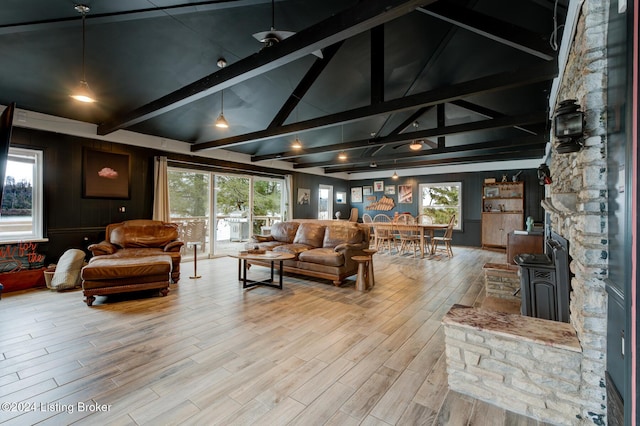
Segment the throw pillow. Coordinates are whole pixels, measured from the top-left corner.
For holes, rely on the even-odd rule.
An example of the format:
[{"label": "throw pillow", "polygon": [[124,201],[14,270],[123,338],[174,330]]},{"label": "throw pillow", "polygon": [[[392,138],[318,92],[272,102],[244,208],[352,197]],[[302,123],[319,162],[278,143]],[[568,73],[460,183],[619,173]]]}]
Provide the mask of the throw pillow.
[{"label": "throw pillow", "polygon": [[85,254],[82,250],[74,249],[69,249],[61,256],[55,270],[54,275],[51,281],[51,289],[62,290],[74,288],[79,284],[80,273],[85,259]]}]

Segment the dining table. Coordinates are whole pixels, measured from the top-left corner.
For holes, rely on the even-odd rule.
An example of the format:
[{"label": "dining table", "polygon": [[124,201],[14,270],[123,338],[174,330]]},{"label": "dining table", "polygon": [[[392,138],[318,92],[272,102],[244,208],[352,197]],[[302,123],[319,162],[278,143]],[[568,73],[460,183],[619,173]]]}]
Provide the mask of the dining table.
[{"label": "dining table", "polygon": [[[424,247],[425,235],[428,235],[432,239],[436,230],[446,230],[449,224],[422,224],[416,223],[412,224],[408,223],[390,222],[372,222],[367,224],[380,230],[397,231],[418,232],[419,234],[421,258],[424,258],[425,254]],[[430,249],[428,253],[433,254],[431,249]]]}]

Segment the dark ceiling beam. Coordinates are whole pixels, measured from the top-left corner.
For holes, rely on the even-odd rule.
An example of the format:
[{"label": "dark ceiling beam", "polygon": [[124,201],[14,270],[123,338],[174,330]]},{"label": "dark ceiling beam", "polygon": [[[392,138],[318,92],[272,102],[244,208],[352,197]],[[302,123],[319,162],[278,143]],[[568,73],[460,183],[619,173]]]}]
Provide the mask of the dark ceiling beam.
[{"label": "dark ceiling beam", "polygon": [[500,43],[548,61],[555,59],[555,53],[546,40],[538,34],[512,24],[474,11],[470,9],[465,9],[448,2],[441,1],[426,7],[417,8],[419,11],[439,19],[470,31]]},{"label": "dark ceiling beam", "polygon": [[422,107],[417,110],[413,113],[399,125],[390,132],[388,136],[399,134],[405,130],[410,126],[420,117],[435,106],[430,106],[428,107]]},{"label": "dark ceiling beam", "polygon": [[317,58],[293,91],[287,100],[278,112],[267,128],[271,128],[281,126],[290,115],[313,84],[321,74],[339,49],[343,43],[342,41],[322,50],[323,58]]},{"label": "dark ceiling beam", "polygon": [[[413,151],[399,155],[398,154],[375,157],[375,162],[391,161],[418,158],[425,157],[434,158],[445,157],[452,153],[461,153],[470,151],[489,150],[492,152],[507,152],[520,149],[526,150],[528,145],[546,145],[546,139],[542,136],[530,136],[514,139],[506,139],[494,141],[489,141],[443,148],[425,149],[418,151]],[[294,169],[299,169],[317,167],[344,167],[344,165],[334,159],[329,161],[301,163],[294,164]],[[368,164],[374,158],[349,158],[349,164]]]},{"label": "dark ceiling beam", "polygon": [[[211,0],[173,5],[161,7],[134,9],[134,10],[100,14],[92,13],[87,14],[86,19],[90,26],[96,25],[163,17],[225,9],[250,6],[261,4],[270,4],[271,0]],[[69,5],[68,17],[0,25],[0,35],[10,34],[34,31],[45,31],[77,25],[80,20],[80,15],[72,8],[72,1]],[[275,0],[279,2],[286,0]]]},{"label": "dark ceiling beam", "polygon": [[[440,129],[445,127],[445,104],[438,104],[437,107],[436,114],[437,128]],[[438,136],[437,140],[437,144],[438,148],[445,148],[445,136]]]},{"label": "dark ceiling beam", "polygon": [[375,104],[384,102],[384,26],[381,25],[371,29],[370,34],[370,48],[371,84],[370,103]]},{"label": "dark ceiling beam", "polygon": [[509,127],[520,124],[533,124],[537,123],[541,124],[545,123],[548,118],[546,112],[542,111],[514,117],[504,117],[496,119],[479,121],[443,127],[393,135],[385,137],[370,139],[346,142],[338,144],[315,147],[281,153],[276,157],[272,154],[251,157],[252,162],[258,161],[276,159],[289,159],[313,154],[353,150],[373,146],[396,143],[401,143],[415,139],[420,139],[484,130],[498,129]]},{"label": "dark ceiling beam", "polygon": [[494,154],[482,155],[467,157],[453,157],[445,159],[433,160],[424,160],[401,164],[397,164],[391,163],[387,165],[383,165],[376,163],[377,167],[373,168],[368,166],[364,166],[353,168],[343,167],[345,168],[329,168],[324,170],[325,174],[342,173],[369,172],[379,170],[397,170],[424,167],[460,164],[484,163],[488,162],[518,160],[523,160],[541,158],[545,152],[545,147],[536,149],[534,148],[529,151],[523,152],[507,153],[498,155]]},{"label": "dark ceiling beam", "polygon": [[316,51],[361,33],[411,12],[424,3],[430,3],[436,0],[367,0],[298,32],[277,44],[227,66],[209,75],[134,110],[120,115],[109,121],[98,126],[98,135],[105,135],[150,119],[188,104],[226,88],[255,77],[292,62]]},{"label": "dark ceiling beam", "polygon": [[[506,116],[506,115],[490,109],[478,105],[465,100],[460,99],[450,102],[453,104],[483,116],[486,118],[498,118]],[[535,129],[528,128],[520,126],[514,126],[514,128],[533,135],[537,134]]]},{"label": "dark ceiling beam", "polygon": [[[446,86],[429,91],[387,101],[380,104],[371,105],[287,125],[272,129],[268,129],[197,144],[191,146],[191,151],[196,152],[207,149],[222,148],[296,133],[312,129],[330,127],[379,115],[414,109],[424,106],[430,106],[470,96],[514,88],[551,80],[557,75],[557,64],[546,62],[540,65],[530,67],[525,70],[513,70],[461,83]],[[270,158],[281,158],[284,153],[274,153]]]}]

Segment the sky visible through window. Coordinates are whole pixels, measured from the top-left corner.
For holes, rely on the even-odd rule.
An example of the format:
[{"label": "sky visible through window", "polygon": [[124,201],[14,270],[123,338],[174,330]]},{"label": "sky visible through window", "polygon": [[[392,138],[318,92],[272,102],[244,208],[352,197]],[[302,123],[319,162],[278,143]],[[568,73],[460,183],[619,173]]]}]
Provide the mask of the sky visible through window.
[{"label": "sky visible through window", "polygon": [[5,178],[6,180],[6,176],[10,176],[14,178],[16,182],[21,182],[19,181],[25,180],[32,183],[33,175],[33,167],[31,164],[27,164],[19,162],[11,161],[7,161],[7,168]]}]

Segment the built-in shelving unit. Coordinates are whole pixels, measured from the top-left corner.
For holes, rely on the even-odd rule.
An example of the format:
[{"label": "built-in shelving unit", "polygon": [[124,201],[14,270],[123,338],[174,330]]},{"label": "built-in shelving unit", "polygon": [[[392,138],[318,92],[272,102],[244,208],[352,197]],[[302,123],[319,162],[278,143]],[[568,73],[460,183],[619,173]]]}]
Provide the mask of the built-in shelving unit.
[{"label": "built-in shelving unit", "polygon": [[482,244],[483,248],[505,248],[507,244],[507,236],[511,231],[523,229],[524,221],[524,182],[499,182],[497,183],[485,183],[483,186],[482,209]]}]

